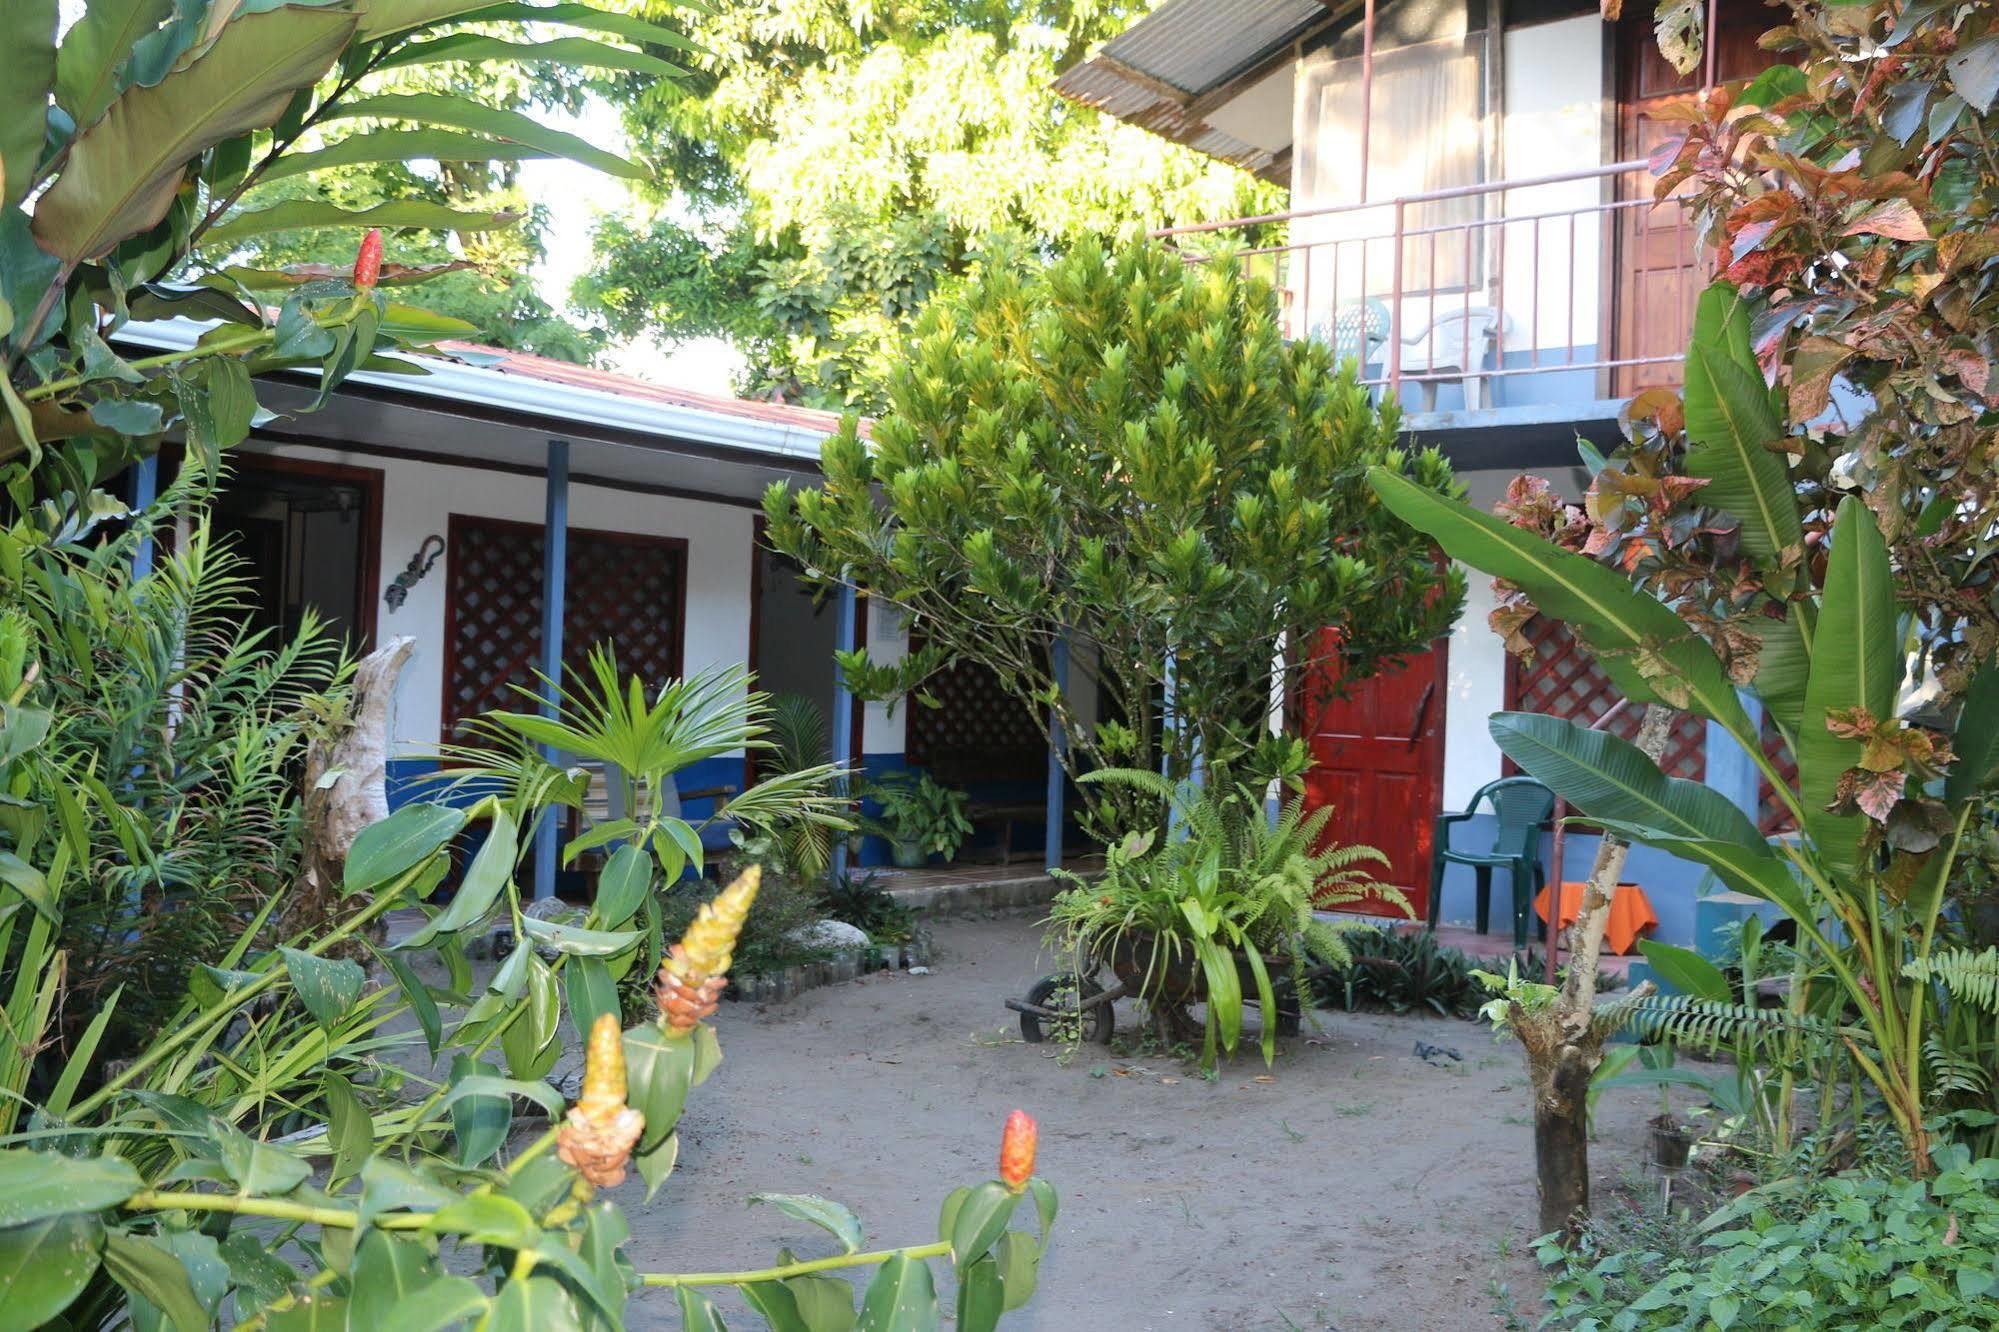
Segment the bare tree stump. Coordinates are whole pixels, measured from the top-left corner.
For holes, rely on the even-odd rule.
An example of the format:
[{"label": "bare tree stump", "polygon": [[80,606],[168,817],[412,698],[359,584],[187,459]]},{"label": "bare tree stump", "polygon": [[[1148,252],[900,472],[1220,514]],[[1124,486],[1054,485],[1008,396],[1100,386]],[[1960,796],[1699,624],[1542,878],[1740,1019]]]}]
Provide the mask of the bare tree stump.
[{"label": "bare tree stump", "polygon": [[[347,854],[361,830],[389,816],[386,789],[389,707],[399,675],[415,647],[414,637],[391,638],[359,663],[355,672],[346,715],[309,743],[304,766],[303,841],[299,878],[282,917],[282,933],[290,935],[322,928],[347,912],[341,905],[341,886]],[[347,951],[351,955],[366,952],[357,939]],[[378,940],[384,928],[378,919],[374,931]]]}]

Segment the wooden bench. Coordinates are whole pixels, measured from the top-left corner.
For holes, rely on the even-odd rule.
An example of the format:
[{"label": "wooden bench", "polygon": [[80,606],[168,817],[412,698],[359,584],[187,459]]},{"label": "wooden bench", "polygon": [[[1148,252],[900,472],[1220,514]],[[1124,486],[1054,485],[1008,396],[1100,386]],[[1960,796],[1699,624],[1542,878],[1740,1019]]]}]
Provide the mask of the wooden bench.
[{"label": "wooden bench", "polygon": [[[966,816],[975,828],[983,826],[998,826],[999,864],[1011,864],[1016,858],[1013,843],[1013,832],[1016,823],[1026,821],[1045,821],[1047,811],[1045,803],[1040,801],[972,801],[966,805]],[[1043,852],[1043,847],[1021,853],[1023,858],[1039,857]]]}]

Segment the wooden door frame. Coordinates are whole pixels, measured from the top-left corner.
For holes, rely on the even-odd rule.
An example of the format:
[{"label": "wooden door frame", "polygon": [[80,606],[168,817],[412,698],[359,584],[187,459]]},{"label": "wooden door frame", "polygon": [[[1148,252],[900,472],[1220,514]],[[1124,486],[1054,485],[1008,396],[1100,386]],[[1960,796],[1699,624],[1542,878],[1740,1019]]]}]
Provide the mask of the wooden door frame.
[{"label": "wooden door frame", "polygon": [[361,489],[363,498],[357,567],[357,627],[362,655],[373,650],[377,641],[382,566],[384,473],[379,469],[244,450],[232,450],[228,455],[236,478],[259,471],[322,480]]}]

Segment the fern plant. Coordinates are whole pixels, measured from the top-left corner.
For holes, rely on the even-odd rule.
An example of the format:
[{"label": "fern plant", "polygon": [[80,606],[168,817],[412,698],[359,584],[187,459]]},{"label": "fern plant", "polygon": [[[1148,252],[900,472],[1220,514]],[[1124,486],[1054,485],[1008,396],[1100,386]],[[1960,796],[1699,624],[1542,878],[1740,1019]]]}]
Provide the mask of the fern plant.
[{"label": "fern plant", "polygon": [[[24,820],[58,818],[87,853],[76,856],[55,945],[67,954],[67,1010],[79,1024],[118,996],[104,1050],[115,1056],[146,1035],[183,999],[192,964],[219,960],[258,906],[287,889],[296,866],[300,799],[295,768],[309,734],[348,672],[340,643],[310,615],[289,641],[248,627],[252,585],[246,563],[212,534],[204,508],[215,487],[213,473],[191,463],[161,497],[152,518],[108,537],[74,524],[39,531],[31,518],[0,534],[6,566],[20,572],[10,591],[35,677],[31,705],[50,717],[46,742],[31,756],[7,831],[17,846],[35,840]],[[184,535],[144,574],[133,571],[133,546],[175,517],[185,520]]]},{"label": "fern plant", "polygon": [[1365,846],[1321,845],[1330,811],[1307,812],[1295,797],[1270,819],[1257,789],[1219,781],[1206,788],[1172,783],[1147,770],[1103,769],[1084,776],[1157,801],[1161,825],[1108,848],[1104,873],[1090,880],[1056,871],[1075,886],[1057,897],[1047,923],[1050,944],[1076,954],[1079,967],[1121,955],[1139,959],[1140,993],[1169,1035],[1185,1024],[1184,968],[1197,966],[1206,991],[1207,1018],[1201,1035],[1204,1065],[1212,1067],[1217,1047],[1232,1052],[1239,1036],[1244,995],[1237,960],[1247,970],[1263,1011],[1262,1048],[1267,1062],[1275,1053],[1273,965],[1284,968],[1295,994],[1305,994],[1310,966],[1346,966],[1352,958],[1342,934],[1362,922],[1331,922],[1317,914],[1375,897],[1410,909],[1401,891],[1374,879],[1370,867],[1387,863],[1381,852]]},{"label": "fern plant", "polygon": [[1956,1119],[1984,1153],[1999,1151],[1999,1033],[1999,946],[1978,950],[1956,947],[1938,949],[1904,964],[1904,977],[1928,986],[1940,1022],[1924,1040],[1923,1053],[1930,1092],[1946,1115]]}]

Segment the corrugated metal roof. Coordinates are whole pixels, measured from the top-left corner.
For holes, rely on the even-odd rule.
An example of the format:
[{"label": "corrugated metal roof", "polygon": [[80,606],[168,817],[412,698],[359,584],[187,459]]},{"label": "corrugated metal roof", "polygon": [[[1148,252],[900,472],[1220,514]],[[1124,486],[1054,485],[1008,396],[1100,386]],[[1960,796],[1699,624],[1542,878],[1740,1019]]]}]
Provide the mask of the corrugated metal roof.
[{"label": "corrugated metal roof", "polygon": [[1267,65],[1303,33],[1331,18],[1336,7],[1318,0],[1168,0],[1162,6],[1104,45],[1095,57],[1066,71],[1053,85],[1060,95],[1203,153],[1260,174],[1283,178],[1284,157],[1208,125],[1198,99],[1240,76]]},{"label": "corrugated metal roof", "polygon": [[1321,0],[1170,0],[1164,5],[1106,44],[1101,53],[1197,97],[1283,48],[1303,30],[1330,13]]}]

